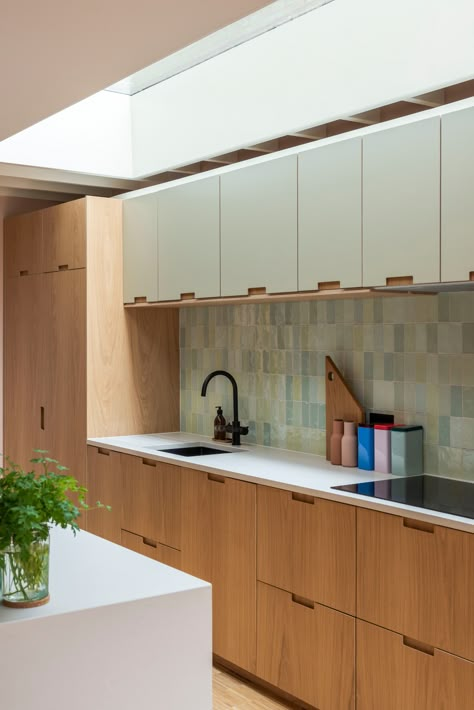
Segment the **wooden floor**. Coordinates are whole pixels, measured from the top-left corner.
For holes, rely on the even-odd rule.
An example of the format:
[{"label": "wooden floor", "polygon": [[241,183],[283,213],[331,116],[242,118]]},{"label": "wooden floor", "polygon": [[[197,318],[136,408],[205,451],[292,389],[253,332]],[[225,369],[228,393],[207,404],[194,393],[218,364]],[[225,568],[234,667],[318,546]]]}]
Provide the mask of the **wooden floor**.
[{"label": "wooden floor", "polygon": [[218,668],[213,668],[213,710],[286,710],[296,706],[287,704],[283,701],[277,700],[261,690],[241,679]]}]

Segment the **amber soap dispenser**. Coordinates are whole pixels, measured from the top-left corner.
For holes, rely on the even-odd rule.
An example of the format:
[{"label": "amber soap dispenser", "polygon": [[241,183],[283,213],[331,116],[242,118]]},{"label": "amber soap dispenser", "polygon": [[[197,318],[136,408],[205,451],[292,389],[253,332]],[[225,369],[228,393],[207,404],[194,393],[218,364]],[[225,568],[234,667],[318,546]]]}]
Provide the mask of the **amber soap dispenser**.
[{"label": "amber soap dispenser", "polygon": [[221,405],[215,408],[217,409],[217,413],[214,422],[214,440],[226,440],[226,431],[225,427],[226,425],[226,421],[223,415],[223,411]]}]

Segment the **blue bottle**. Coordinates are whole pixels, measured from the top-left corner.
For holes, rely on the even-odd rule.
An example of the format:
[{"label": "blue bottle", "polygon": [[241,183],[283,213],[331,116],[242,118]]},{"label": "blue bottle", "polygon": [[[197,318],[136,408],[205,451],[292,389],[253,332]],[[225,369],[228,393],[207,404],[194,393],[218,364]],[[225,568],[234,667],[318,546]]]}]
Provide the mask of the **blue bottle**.
[{"label": "blue bottle", "polygon": [[358,467],[361,469],[370,471],[374,470],[374,429],[370,426],[359,425],[358,430]]}]

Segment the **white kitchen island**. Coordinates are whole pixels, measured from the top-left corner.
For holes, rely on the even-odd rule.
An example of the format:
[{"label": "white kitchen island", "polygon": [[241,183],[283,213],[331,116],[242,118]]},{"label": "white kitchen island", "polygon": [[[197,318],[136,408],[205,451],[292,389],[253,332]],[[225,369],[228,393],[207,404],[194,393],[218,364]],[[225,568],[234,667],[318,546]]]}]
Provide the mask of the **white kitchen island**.
[{"label": "white kitchen island", "polygon": [[0,707],[6,710],[164,710],[212,710],[212,629],[211,586],[207,583],[83,531],[74,536],[72,532],[54,528],[51,535],[50,586],[51,601],[44,606],[32,609],[12,609],[0,606]]}]

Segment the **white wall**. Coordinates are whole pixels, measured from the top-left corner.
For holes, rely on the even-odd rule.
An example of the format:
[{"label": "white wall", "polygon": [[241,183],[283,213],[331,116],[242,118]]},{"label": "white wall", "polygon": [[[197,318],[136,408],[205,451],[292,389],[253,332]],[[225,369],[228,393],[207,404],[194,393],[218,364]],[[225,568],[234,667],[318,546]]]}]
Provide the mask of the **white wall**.
[{"label": "white wall", "polygon": [[128,178],[132,176],[131,118],[130,107],[130,97],[116,93],[102,91],[64,110],[5,140],[0,143],[0,162],[11,163],[61,169],[98,175]]},{"label": "white wall", "polygon": [[[3,331],[3,296],[4,292],[3,285],[3,219],[9,215],[28,212],[52,205],[57,203],[28,199],[5,197],[0,195],[0,372],[3,373],[4,334]],[[9,452],[3,452],[3,374],[0,378],[0,454]]]},{"label": "white wall", "polygon": [[293,131],[366,110],[392,101],[426,92],[434,88],[472,78],[474,74],[474,4],[468,0],[337,0],[132,97],[133,168],[135,176],[145,176]]}]

